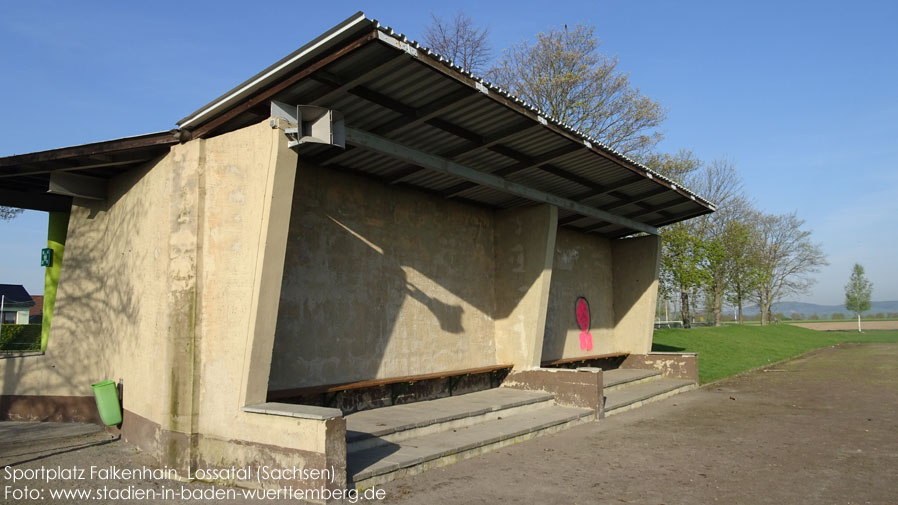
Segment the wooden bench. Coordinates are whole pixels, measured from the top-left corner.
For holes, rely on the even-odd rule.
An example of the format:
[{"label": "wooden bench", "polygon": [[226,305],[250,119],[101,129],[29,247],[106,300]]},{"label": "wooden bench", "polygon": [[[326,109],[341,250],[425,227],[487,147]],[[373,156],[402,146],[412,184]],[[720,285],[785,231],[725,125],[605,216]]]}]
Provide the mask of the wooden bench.
[{"label": "wooden bench", "polygon": [[[451,379],[455,378],[459,379],[466,376],[476,374],[494,373],[513,368],[509,363],[491,366],[433,373],[367,380],[315,386],[268,391],[267,398],[269,402],[288,399],[311,396],[319,394],[326,395],[330,394],[335,395],[346,391],[385,386],[406,385],[427,380]],[[450,380],[449,389],[451,395],[454,383]],[[324,403],[330,404],[330,400]],[[393,397],[395,403],[395,393]]]},{"label": "wooden bench", "polygon": [[566,365],[574,363],[581,362],[604,359],[619,358],[626,358],[630,353],[618,352],[620,353],[613,353],[597,355],[582,356],[553,360],[541,361],[541,367],[549,367]]}]

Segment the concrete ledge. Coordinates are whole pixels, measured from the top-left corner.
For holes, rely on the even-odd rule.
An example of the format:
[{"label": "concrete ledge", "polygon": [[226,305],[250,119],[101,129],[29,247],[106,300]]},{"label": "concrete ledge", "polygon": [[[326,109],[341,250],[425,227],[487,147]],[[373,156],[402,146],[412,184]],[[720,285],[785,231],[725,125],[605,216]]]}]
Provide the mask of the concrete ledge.
[{"label": "concrete ledge", "polygon": [[503,383],[502,387],[534,391],[540,391],[553,394],[558,405],[591,409],[600,417],[603,400],[603,375],[601,369],[577,370],[558,368],[542,368],[538,369],[511,372]]},{"label": "concrete ledge", "polygon": [[0,359],[5,359],[20,358],[31,357],[44,356],[46,352],[38,351],[0,351]]},{"label": "concrete ledge", "polygon": [[620,368],[625,369],[639,368],[646,369],[655,369],[660,370],[665,378],[691,380],[698,383],[699,379],[698,370],[698,353],[653,352],[648,354],[632,354],[621,364]]},{"label": "concrete ledge", "polygon": [[343,414],[339,409],[314,406],[290,404],[271,402],[245,406],[241,409],[245,412],[307,419],[320,420],[328,420],[338,418],[342,418]]},{"label": "concrete ledge", "polygon": [[0,400],[0,420],[5,421],[77,422],[84,423],[102,424],[93,396],[63,396],[41,395],[1,395]]}]

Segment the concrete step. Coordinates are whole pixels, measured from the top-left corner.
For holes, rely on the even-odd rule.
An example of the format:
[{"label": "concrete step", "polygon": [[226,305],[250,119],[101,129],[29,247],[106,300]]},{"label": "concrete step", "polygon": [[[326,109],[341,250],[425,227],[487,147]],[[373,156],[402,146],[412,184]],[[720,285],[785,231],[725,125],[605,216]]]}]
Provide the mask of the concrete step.
[{"label": "concrete step", "polygon": [[603,372],[603,390],[606,394],[638,384],[664,379],[660,370],[652,369],[615,369],[613,370],[607,370]]},{"label": "concrete step", "polygon": [[554,398],[551,394],[505,388],[495,388],[489,390],[432,400],[363,411],[350,414],[345,417],[347,425],[347,453],[352,453],[378,446],[396,443],[434,433],[461,428],[549,405]]},{"label": "concrete step", "polygon": [[596,415],[592,410],[545,405],[536,409],[499,417],[493,420],[466,427],[405,440],[398,444],[392,443],[352,453],[347,455],[347,477],[358,490],[377,485],[408,475],[413,475],[430,469],[448,465],[461,460],[545,434],[556,432],[575,425],[593,420]]},{"label": "concrete step", "polygon": [[696,383],[690,380],[670,379],[665,378],[637,384],[605,394],[604,413],[606,417],[639,407],[647,403],[664,399],[673,395],[696,388]]}]

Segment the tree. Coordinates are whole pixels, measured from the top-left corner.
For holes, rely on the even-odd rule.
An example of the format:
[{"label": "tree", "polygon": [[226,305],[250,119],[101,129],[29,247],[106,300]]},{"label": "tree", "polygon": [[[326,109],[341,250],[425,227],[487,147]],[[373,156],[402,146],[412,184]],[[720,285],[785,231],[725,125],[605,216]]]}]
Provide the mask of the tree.
[{"label": "tree", "polygon": [[24,211],[23,209],[17,208],[12,207],[0,206],[0,221],[12,220]]},{"label": "tree", "polygon": [[681,309],[681,317],[684,328],[691,328],[692,314],[690,303],[690,296],[693,290],[707,281],[707,271],[705,267],[707,260],[707,254],[704,243],[698,236],[691,232],[685,223],[678,223],[665,228],[661,236],[662,241],[661,280],[666,292],[678,293],[680,297]]},{"label": "tree", "polygon": [[820,318],[820,316],[816,314],[811,314],[808,319],[811,320],[819,320]]},{"label": "tree", "polygon": [[756,292],[761,310],[762,324],[766,324],[772,303],[789,294],[799,294],[805,292],[814,281],[809,274],[817,272],[819,267],[827,264],[820,246],[810,241],[811,231],[803,229],[804,221],[798,218],[795,213],[779,215],[758,215],[758,241],[755,246],[758,256],[759,280]]},{"label": "tree", "polygon": [[657,130],[667,114],[660,104],[641,94],[640,90],[631,86],[628,75],[617,70],[618,60],[598,53],[599,42],[595,36],[593,27],[578,24],[570,28],[553,28],[544,33],[539,33],[533,43],[523,41],[503,51],[501,59],[487,74],[493,82],[571,127],[595,138],[603,144],[624,154],[637,156],[649,152],[664,136]]},{"label": "tree", "polygon": [[446,21],[431,14],[431,23],[426,29],[424,36],[424,43],[442,56],[472,73],[480,73],[489,61],[491,51],[487,40],[489,33],[488,28],[480,28],[476,26],[471,18],[463,12],[459,11],[452,20]]},{"label": "tree", "polygon": [[790,315],[790,319],[793,320],[799,320],[803,319],[803,318],[802,314],[795,312],[794,312]]},{"label": "tree", "polygon": [[845,303],[846,309],[855,312],[858,322],[858,331],[861,332],[861,313],[871,308],[872,283],[865,277],[864,269],[861,265],[856,263],[853,268],[848,284],[845,287]]},{"label": "tree", "polygon": [[845,319],[845,314],[840,312],[835,312],[830,314],[830,319],[833,320],[838,320]]}]

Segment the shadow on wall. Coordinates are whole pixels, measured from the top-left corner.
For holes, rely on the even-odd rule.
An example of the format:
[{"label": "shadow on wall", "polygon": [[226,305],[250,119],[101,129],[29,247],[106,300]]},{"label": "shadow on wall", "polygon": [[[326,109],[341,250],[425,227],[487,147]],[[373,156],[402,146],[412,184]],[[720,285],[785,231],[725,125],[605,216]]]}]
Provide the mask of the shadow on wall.
[{"label": "shadow on wall", "polygon": [[294,196],[269,387],[274,390],[496,365],[494,320],[497,316],[493,290],[496,266],[493,211],[326,168],[299,166]]},{"label": "shadow on wall", "polygon": [[[3,396],[0,400],[0,413],[16,412],[15,400],[10,395],[92,396],[91,384],[106,379],[119,379],[109,375],[114,371],[115,355],[137,355],[138,340],[155,336],[131,331],[141,317],[152,317],[142,314],[133,274],[139,264],[154,256],[154,241],[146,237],[158,223],[146,223],[151,204],[143,192],[131,192],[126,200],[121,198],[146,175],[155,161],[145,166],[131,171],[110,181],[107,200],[102,202],[79,200],[72,208],[51,331],[45,356],[1,359]],[[42,404],[41,421],[71,420],[72,411],[61,405],[55,407]],[[93,419],[73,419],[89,422]]]},{"label": "shadow on wall", "polygon": [[[614,326],[612,250],[610,240],[597,235],[589,235],[567,229],[559,229],[557,233],[552,275],[542,353],[542,361],[585,355],[605,354],[614,350]],[[585,299],[589,308],[588,329],[591,336],[592,349],[583,347],[580,335],[584,332],[577,319],[577,300],[581,297]]]},{"label": "shadow on wall", "polygon": [[[558,229],[542,357],[543,361],[620,352],[647,352],[651,338],[653,309],[645,304],[647,292],[655,286],[657,251],[655,238],[643,237],[624,239],[609,239],[592,234],[585,234],[572,230]],[[582,345],[583,330],[578,321],[576,306],[578,297],[584,297],[588,302],[590,311],[589,328],[592,334],[592,348]]]}]

